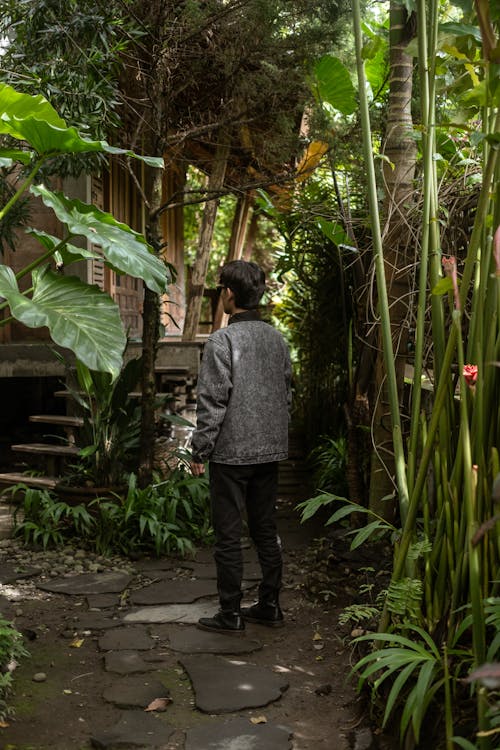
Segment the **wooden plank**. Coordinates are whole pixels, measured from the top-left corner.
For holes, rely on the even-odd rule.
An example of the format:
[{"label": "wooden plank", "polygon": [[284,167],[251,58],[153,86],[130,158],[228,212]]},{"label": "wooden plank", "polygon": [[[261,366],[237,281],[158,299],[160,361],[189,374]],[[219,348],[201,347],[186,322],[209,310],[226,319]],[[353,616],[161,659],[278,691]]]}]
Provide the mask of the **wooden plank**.
[{"label": "wooden plank", "polygon": [[40,476],[29,476],[21,473],[8,472],[4,473],[0,473],[0,485],[14,485],[20,483],[22,483],[30,487],[45,489],[52,489],[55,487],[58,480],[54,477]]},{"label": "wooden plank", "polygon": [[54,456],[74,456],[78,454],[79,448],[73,445],[59,445],[43,443],[28,443],[24,444],[11,445],[11,449],[16,452],[22,452],[41,455]]},{"label": "wooden plank", "polygon": [[37,423],[41,423],[57,425],[65,427],[82,427],[84,422],[83,418],[79,417],[63,415],[52,415],[48,414],[46,415],[33,415],[29,416],[29,421]]}]

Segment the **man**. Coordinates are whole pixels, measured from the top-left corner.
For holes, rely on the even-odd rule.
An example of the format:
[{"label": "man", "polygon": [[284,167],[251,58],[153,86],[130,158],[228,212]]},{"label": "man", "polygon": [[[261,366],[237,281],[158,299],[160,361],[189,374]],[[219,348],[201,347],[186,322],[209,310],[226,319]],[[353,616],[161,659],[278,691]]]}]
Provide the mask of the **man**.
[{"label": "man", "polygon": [[[257,307],[265,289],[265,274],[257,264],[239,260],[225,264],[220,275],[220,288],[224,311],[230,315],[228,326],[211,334],[205,345],[197,389],[197,427],[193,434],[191,471],[195,475],[203,474],[208,459],[212,517],[215,534],[214,556],[216,564],[220,610],[213,618],[200,618],[198,625],[201,629],[232,633],[244,630],[245,620],[276,627],[283,625],[283,615],[279,604],[282,570],[282,559],[274,515],[278,484],[278,462],[287,458],[291,370],[289,351],[281,334],[260,319]],[[241,608],[241,584],[243,571],[241,536],[245,509],[247,517],[249,533],[256,547],[262,572],[258,602],[251,607]]]}]

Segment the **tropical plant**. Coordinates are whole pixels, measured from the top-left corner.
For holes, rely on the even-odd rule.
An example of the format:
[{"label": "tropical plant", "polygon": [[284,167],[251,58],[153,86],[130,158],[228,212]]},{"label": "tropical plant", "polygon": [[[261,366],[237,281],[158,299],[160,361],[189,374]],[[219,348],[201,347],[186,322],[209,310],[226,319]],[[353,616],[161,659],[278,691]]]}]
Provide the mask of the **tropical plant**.
[{"label": "tropical plant", "polygon": [[[448,39],[438,50],[439,2],[417,2],[418,46],[422,113],[420,131],[422,140],[424,199],[421,236],[413,383],[409,435],[403,435],[386,279],[385,250],[380,229],[377,185],[363,62],[362,26],[359,3],[355,0],[353,10],[360,100],[385,367],[389,397],[398,506],[402,527],[395,544],[392,575],[378,633],[372,637],[377,650],[359,663],[365,677],[384,667],[382,678],[392,679],[390,709],[401,701],[402,733],[412,730],[417,743],[422,722],[436,700],[445,706],[445,739],[448,750],[469,740],[456,741],[454,727],[463,712],[458,680],[465,664],[477,667],[485,662],[490,637],[492,650],[498,651],[498,624],[487,623],[486,603],[498,586],[499,553],[496,523],[494,481],[499,471],[499,382],[496,370],[499,361],[500,231],[498,136],[499,129],[497,48],[500,18],[498,8],[480,0],[475,6],[476,18],[467,9],[462,24],[447,27]],[[470,106],[466,117],[446,124],[448,128],[461,129],[482,144],[482,183],[462,274],[455,258],[441,258],[437,192],[435,122],[436,82],[443,53],[461,61],[474,86],[466,100]],[[476,685],[476,728],[471,731],[480,748],[491,747],[492,730],[484,691]],[[422,363],[431,337],[434,392],[431,410],[422,409]],[[411,591],[414,604],[401,610],[402,590]],[[425,327],[428,302],[432,308],[431,335]],[[457,659],[456,668],[449,670],[450,653]]]},{"label": "tropical plant", "polygon": [[83,425],[79,432],[79,438],[81,445],[78,455],[78,460],[62,478],[60,484],[67,485],[91,486],[103,488],[123,486],[127,484],[129,472],[137,470],[140,433],[140,408],[138,400],[130,393],[135,389],[140,378],[141,368],[141,359],[131,359],[125,364],[117,378],[113,379],[109,373],[92,371],[80,361],[76,361],[76,387],[66,384],[67,391],[74,401],[77,409],[83,416]]},{"label": "tropical plant", "polygon": [[127,494],[110,501],[95,501],[96,527],[93,544],[100,553],[108,553],[112,550],[125,554],[153,553],[157,555],[174,554],[184,555],[194,552],[194,544],[206,544],[211,536],[209,513],[209,497],[207,480],[203,477],[192,477],[180,468],[171,473],[168,479],[143,489],[138,488],[134,474],[130,476]]},{"label": "tropical plant", "polygon": [[[21,505],[17,505],[14,512],[14,535],[22,538],[25,545],[40,545],[44,549],[60,546],[76,534],[83,538],[90,537],[95,526],[95,522],[87,507],[80,505],[73,506],[61,500],[52,492],[48,490],[32,488],[21,483],[9,488],[13,495],[23,492],[23,500]],[[22,515],[22,520],[18,521],[18,514]]]},{"label": "tropical plant", "polygon": [[[60,546],[78,537],[78,543],[103,554],[117,553],[136,556],[151,553],[159,556],[169,554],[185,555],[194,551],[194,544],[207,544],[211,538],[208,483],[204,477],[193,477],[180,468],[171,473],[168,479],[142,489],[138,487],[135,474],[129,474],[127,492],[104,498],[97,498],[84,505],[71,505],[58,499],[57,495],[51,491],[29,488],[21,484],[11,488],[14,493],[22,491],[24,495],[23,502],[15,512],[15,535],[23,538],[25,543],[40,545],[44,548]],[[21,522],[16,521],[20,510],[23,516]]]},{"label": "tropical plant", "polygon": [[0,721],[4,721],[12,714],[12,710],[8,705],[8,697],[12,684],[12,675],[19,659],[29,656],[28,651],[23,647],[22,636],[15,628],[11,622],[0,616]]},{"label": "tropical plant", "polygon": [[[81,136],[74,127],[68,127],[45,98],[20,93],[7,84],[0,84],[0,134],[8,137],[0,151],[0,165],[9,169],[17,163],[16,190],[0,211],[1,222],[22,199],[28,190],[54,212],[65,230],[61,239],[35,229],[29,231],[40,243],[40,256],[32,263],[15,274],[10,266],[0,265],[0,294],[4,299],[0,309],[9,308],[12,317],[31,328],[47,326],[53,340],[58,344],[73,351],[77,357],[91,369],[108,372],[115,378],[120,371],[126,340],[117,305],[105,293],[73,276],[66,276],[51,269],[49,263],[54,260],[59,270],[79,260],[98,257],[97,251],[82,249],[72,244],[73,238],[82,237],[101,248],[106,265],[121,273],[126,273],[144,280],[145,284],[158,293],[164,292],[169,278],[169,271],[141,235],[94,206],[67,197],[34,182],[43,165],[58,156],[83,153],[121,154],[129,158],[137,158],[156,168],[163,166],[163,159],[138,156],[131,151],[115,148],[103,141],[92,141]],[[31,274],[29,289],[21,290],[17,282]],[[0,325],[5,325],[12,319],[5,316]],[[21,142],[18,148],[12,145],[13,141]]]},{"label": "tropical plant", "polygon": [[337,494],[346,495],[348,491],[346,479],[346,441],[344,437],[331,437],[327,435],[319,436],[318,445],[311,451],[308,457],[308,463],[313,473],[314,486],[323,492],[333,491]]}]

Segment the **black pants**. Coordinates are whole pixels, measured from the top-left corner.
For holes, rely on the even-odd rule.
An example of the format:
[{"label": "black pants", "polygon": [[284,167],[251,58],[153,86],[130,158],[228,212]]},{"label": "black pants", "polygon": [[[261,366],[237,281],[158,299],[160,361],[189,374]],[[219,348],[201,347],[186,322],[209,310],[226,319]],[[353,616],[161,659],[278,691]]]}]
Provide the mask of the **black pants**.
[{"label": "black pants", "polygon": [[241,540],[245,508],[247,516],[249,534],[256,547],[262,572],[262,580],[259,587],[259,601],[266,602],[277,601],[282,575],[282,560],[275,520],[275,508],[278,485],[278,462],[247,465],[229,465],[210,462],[209,469],[212,518],[215,534],[214,558],[216,563],[218,591],[222,610],[238,611],[242,597],[241,586],[243,567]]}]

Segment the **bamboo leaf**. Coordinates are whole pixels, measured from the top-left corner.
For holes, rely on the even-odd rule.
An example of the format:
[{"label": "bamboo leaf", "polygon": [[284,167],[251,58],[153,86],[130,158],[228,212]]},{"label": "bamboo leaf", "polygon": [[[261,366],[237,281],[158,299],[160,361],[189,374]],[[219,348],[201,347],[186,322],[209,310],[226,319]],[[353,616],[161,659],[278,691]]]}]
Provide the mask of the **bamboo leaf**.
[{"label": "bamboo leaf", "polygon": [[399,643],[402,647],[411,651],[415,651],[428,660],[430,656],[428,651],[420,644],[396,633],[378,633],[374,634],[368,634],[355,639],[354,639],[353,643],[370,640],[373,641],[381,641],[391,643]]},{"label": "bamboo leaf", "polygon": [[344,498],[336,496],[331,496],[338,500],[348,503],[338,510],[330,517],[326,523],[326,525],[330,525],[353,513],[358,512],[363,513],[367,513],[370,511],[368,509],[358,505],[350,503]]},{"label": "bamboo leaf", "polygon": [[426,697],[428,693],[429,687],[435,672],[436,666],[435,662],[429,661],[423,665],[416,684],[414,688],[415,696],[415,709],[412,716],[412,724],[416,740],[418,745],[419,739],[420,731],[426,707]]},{"label": "bamboo leaf", "polygon": [[418,665],[417,661],[409,664],[403,669],[394,682],[388,697],[385,711],[383,719],[382,726],[385,727],[397,699],[401,697],[401,692],[407,681]]},{"label": "bamboo leaf", "polygon": [[348,534],[355,534],[350,546],[351,551],[362,545],[365,541],[378,531],[385,531],[390,528],[388,525],[378,520],[374,520],[359,530],[353,531],[349,531]]},{"label": "bamboo leaf", "polygon": [[477,750],[477,746],[465,738],[455,736],[451,738],[452,742],[465,750]]},{"label": "bamboo leaf", "polygon": [[330,504],[336,500],[336,496],[326,493],[321,494],[300,503],[296,506],[298,510],[302,510],[301,519],[301,523],[312,517],[320,508]]}]

